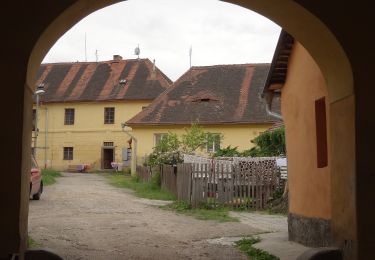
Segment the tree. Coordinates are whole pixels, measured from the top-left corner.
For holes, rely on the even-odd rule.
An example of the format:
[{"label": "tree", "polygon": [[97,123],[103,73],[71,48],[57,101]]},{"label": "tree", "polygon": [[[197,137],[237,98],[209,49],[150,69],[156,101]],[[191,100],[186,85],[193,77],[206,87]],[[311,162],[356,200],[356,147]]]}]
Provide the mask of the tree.
[{"label": "tree", "polygon": [[200,126],[196,124],[192,124],[190,128],[185,128],[185,133],[182,135],[181,140],[182,148],[181,148],[184,153],[190,154],[194,152],[198,149],[202,149],[207,143],[207,134],[208,133],[204,132],[203,127]]},{"label": "tree", "polygon": [[204,131],[203,127],[202,127],[197,124],[192,124],[190,128],[185,128],[185,132],[181,137],[181,142],[182,146],[181,148],[183,153],[191,154],[195,153],[198,149],[203,149],[208,145],[206,144],[211,144],[216,141],[216,142],[220,142],[223,138],[223,134],[216,134]]}]

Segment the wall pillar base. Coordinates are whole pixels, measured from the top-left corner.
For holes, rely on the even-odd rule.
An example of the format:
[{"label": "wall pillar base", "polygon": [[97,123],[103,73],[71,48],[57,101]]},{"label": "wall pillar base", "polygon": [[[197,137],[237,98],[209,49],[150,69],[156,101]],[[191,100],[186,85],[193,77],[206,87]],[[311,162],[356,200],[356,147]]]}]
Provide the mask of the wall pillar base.
[{"label": "wall pillar base", "polygon": [[332,245],[331,221],[325,219],[304,217],[296,214],[289,213],[288,218],[288,230],[289,240],[311,247],[327,247]]}]

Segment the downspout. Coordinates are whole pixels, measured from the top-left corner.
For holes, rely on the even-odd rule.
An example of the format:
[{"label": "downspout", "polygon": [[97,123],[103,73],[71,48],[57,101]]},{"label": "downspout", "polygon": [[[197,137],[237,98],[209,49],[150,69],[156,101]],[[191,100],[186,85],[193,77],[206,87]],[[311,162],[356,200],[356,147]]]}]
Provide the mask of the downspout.
[{"label": "downspout", "polygon": [[46,105],[45,110],[45,139],[44,156],[44,167],[46,170],[47,166],[47,144],[48,136],[47,138],[48,130],[48,109]]},{"label": "downspout", "polygon": [[[271,106],[272,108],[272,102],[275,92],[269,90],[262,95],[263,98],[266,102],[266,110],[267,114],[273,117],[282,121],[284,121],[282,116],[279,114],[273,111],[272,112]],[[282,198],[286,198],[288,195],[288,179],[284,188]],[[280,93],[275,94],[279,97]],[[287,156],[286,159],[287,161]]]},{"label": "downspout", "polygon": [[265,100],[266,104],[266,111],[269,116],[270,114],[270,116],[280,120],[283,121],[283,117],[279,114],[273,111],[272,110],[272,101],[275,94],[273,91],[269,91],[269,90],[263,94],[263,99]]}]

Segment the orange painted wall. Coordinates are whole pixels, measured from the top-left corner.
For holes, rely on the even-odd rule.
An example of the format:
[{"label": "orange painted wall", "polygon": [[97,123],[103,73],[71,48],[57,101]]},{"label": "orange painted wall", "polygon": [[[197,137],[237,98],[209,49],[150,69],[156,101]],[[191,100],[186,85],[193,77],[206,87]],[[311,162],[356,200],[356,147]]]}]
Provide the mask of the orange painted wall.
[{"label": "orange painted wall", "polygon": [[[327,90],[324,78],[319,68],[310,55],[300,43],[296,42],[293,47],[289,62],[288,72],[285,85],[282,89],[282,113],[285,122],[286,132],[288,163],[289,197],[290,201],[289,212],[303,216],[327,219],[331,219],[330,169],[330,165],[323,168],[317,168],[316,134],[315,111],[315,100],[325,96],[327,98]],[[326,98],[327,128],[327,133],[329,133],[329,102]],[[328,156],[330,155],[329,140],[328,135]]]}]

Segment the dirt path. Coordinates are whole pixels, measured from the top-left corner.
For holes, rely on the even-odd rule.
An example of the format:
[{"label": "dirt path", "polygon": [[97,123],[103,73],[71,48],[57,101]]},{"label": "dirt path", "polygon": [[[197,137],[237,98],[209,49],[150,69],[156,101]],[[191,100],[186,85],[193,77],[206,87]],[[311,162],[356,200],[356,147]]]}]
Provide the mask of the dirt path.
[{"label": "dirt path", "polygon": [[245,255],[231,246],[209,244],[206,239],[228,236],[238,236],[254,234],[261,231],[241,223],[219,223],[212,221],[203,221],[160,209],[152,201],[136,198],[130,191],[113,187],[109,185],[104,177],[96,174],[71,174],[65,173],[54,185],[46,187],[40,201],[30,201],[29,230],[30,236],[44,247],[51,249],[66,259],[225,259],[246,259]]}]

